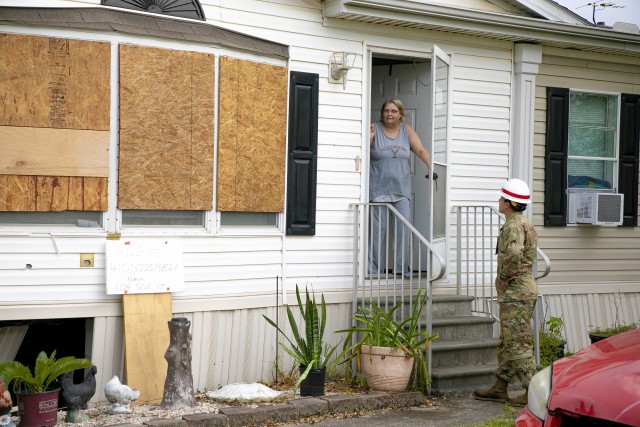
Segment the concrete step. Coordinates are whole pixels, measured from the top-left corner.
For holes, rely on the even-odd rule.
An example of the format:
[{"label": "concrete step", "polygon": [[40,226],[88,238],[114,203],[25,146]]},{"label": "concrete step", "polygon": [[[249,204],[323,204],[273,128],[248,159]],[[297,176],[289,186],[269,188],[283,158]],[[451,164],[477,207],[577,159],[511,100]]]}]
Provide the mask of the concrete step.
[{"label": "concrete step", "polygon": [[495,381],[495,374],[498,364],[487,364],[483,365],[466,366],[453,368],[442,368],[436,369],[432,368],[432,387],[441,392],[467,392],[490,387]]},{"label": "concrete step", "polygon": [[492,318],[483,316],[450,316],[452,317],[433,318],[432,323],[432,332],[439,335],[438,341],[451,341],[474,340],[488,338],[492,338],[493,334],[493,323],[496,321]]},{"label": "concrete step", "polygon": [[432,369],[489,364],[497,363],[497,346],[500,340],[492,338],[485,339],[458,341],[444,341],[436,340],[431,342],[432,356]]},{"label": "concrete step", "polygon": [[438,295],[432,297],[432,304],[433,318],[447,317],[464,316],[471,315],[471,307],[474,300],[473,296],[455,295]]}]

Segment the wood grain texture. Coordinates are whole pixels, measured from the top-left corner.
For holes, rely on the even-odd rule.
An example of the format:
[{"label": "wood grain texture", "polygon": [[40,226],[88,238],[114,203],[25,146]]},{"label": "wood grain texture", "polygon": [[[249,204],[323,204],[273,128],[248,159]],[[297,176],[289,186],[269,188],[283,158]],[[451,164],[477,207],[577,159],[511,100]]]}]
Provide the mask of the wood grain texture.
[{"label": "wood grain texture", "polygon": [[9,175],[0,175],[0,211],[53,212],[59,212],[68,210],[91,211],[106,211],[108,207],[108,178],[83,177],[41,176]]},{"label": "wood grain texture", "polygon": [[219,128],[217,194],[217,209],[221,211],[265,212],[282,212],[284,205],[284,184],[285,162],[287,76],[287,68],[231,58],[223,57],[220,62]]},{"label": "wood grain texture", "polygon": [[160,294],[139,294],[123,295],[123,311],[125,346],[125,356],[126,382],[130,387],[140,391],[140,397],[132,404],[136,405],[148,403],[153,404],[158,403],[162,400],[164,384],[167,370],[167,363],[164,358],[164,354],[169,345],[169,336],[168,323],[172,317],[171,293],[162,293]]},{"label": "wood grain texture", "polygon": [[0,140],[0,211],[61,211],[69,209],[107,211],[108,152],[110,113],[110,43],[26,35],[0,34]]},{"label": "wood grain texture", "polygon": [[118,201],[120,209],[147,209],[212,210],[213,182],[214,84],[214,56],[206,54],[129,45],[120,45],[120,125],[119,190]]},{"label": "wood grain texture", "polygon": [[103,131],[58,129],[27,127],[0,126],[0,174],[101,177],[108,177],[109,167],[109,131]]},{"label": "wood grain texture", "polygon": [[0,106],[0,125],[40,127],[44,128],[109,130],[110,110],[110,43],[38,36],[7,34],[0,34]]}]

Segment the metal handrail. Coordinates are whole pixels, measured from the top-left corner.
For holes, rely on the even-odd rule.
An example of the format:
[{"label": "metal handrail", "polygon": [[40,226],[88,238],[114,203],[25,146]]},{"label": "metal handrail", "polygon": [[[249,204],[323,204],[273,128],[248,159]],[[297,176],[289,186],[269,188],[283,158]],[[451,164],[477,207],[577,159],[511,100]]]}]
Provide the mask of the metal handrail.
[{"label": "metal handrail", "polygon": [[[498,317],[493,313],[492,302],[498,300],[494,295],[494,286],[489,286],[489,295],[485,295],[486,283],[493,283],[495,276],[493,245],[497,238],[497,231],[505,220],[503,215],[494,207],[489,205],[461,205],[452,207],[452,211],[456,212],[456,223],[457,237],[456,286],[458,294],[462,294],[462,265],[463,261],[462,254],[462,217],[466,215],[467,227],[474,226],[473,243],[467,231],[466,239],[468,252],[466,258],[467,264],[471,258],[473,259],[473,277],[475,304],[476,311],[484,313],[499,321]],[[534,277],[536,281],[547,276],[552,268],[550,260],[543,250],[537,247],[536,251],[538,259],[534,265]],[[533,326],[535,332],[541,327],[539,306],[543,303],[544,299],[539,295],[534,312]],[[478,273],[477,267],[478,250],[482,253],[480,274],[482,279],[480,295],[478,295],[477,282]],[[538,334],[534,333],[534,349],[537,363],[539,363],[539,345]],[[467,265],[466,295],[470,294],[469,286],[471,277],[469,265]],[[538,273],[538,262],[540,257],[544,263],[544,269],[542,273]],[[488,227],[489,231],[488,235],[491,247],[483,245],[488,237],[484,230]],[[473,225],[469,223],[469,210],[472,210]],[[479,303],[478,299],[486,301],[486,309]],[[482,230],[482,234],[478,236],[475,231],[478,227]],[[480,210],[481,224],[477,224],[478,212]],[[484,268],[488,261],[490,267],[488,273]],[[491,254],[488,260],[484,257],[489,250]],[[471,246],[474,252],[472,258],[469,254]],[[489,222],[485,223],[486,214],[489,214]],[[481,243],[480,249],[478,249],[478,239]],[[486,279],[487,273],[491,279]],[[476,310],[479,306],[482,310]]]},{"label": "metal handrail", "polygon": [[[427,273],[426,282],[426,330],[428,334],[432,335],[432,282],[445,276],[447,266],[444,258],[434,250],[433,245],[405,218],[391,205],[387,203],[353,203],[349,205],[354,209],[353,292],[353,310],[356,311],[360,293],[360,302],[364,304],[368,301],[373,301],[377,299],[376,303],[381,305],[381,300],[386,307],[396,304],[398,299],[405,298],[407,294],[412,297],[419,290],[424,290],[423,285],[421,262],[422,258],[422,247],[426,248],[426,269]],[[407,278],[402,273],[398,279],[395,274],[390,276],[388,272],[388,263],[393,262],[394,267],[396,259],[390,260],[388,255],[385,260],[385,269],[384,273],[377,272],[369,277],[369,286],[366,285],[367,270],[370,242],[369,238],[374,230],[368,226],[372,207],[379,209],[386,209],[387,217],[386,231],[391,230],[390,218],[393,217],[393,227],[402,229],[402,238],[404,244],[405,235],[409,234],[409,259],[413,259],[414,251],[414,239],[417,245],[418,271],[417,279],[412,275]],[[427,346],[426,356],[429,375],[431,375],[432,359],[431,346]],[[385,240],[385,254],[389,253],[390,240],[388,231]],[[432,272],[432,257],[439,265],[439,271]],[[402,253],[401,266],[409,265],[409,260],[405,260]],[[408,312],[411,313],[412,298],[409,298],[409,305]],[[404,316],[404,310],[401,310],[400,317]],[[360,250],[361,243],[365,250]],[[378,244],[384,243],[379,240]]]}]

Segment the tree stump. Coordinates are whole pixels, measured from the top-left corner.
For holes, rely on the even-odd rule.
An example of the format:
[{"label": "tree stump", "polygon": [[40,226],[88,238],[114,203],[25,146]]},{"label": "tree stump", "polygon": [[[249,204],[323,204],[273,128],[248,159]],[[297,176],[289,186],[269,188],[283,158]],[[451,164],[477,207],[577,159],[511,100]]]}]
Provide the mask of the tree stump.
[{"label": "tree stump", "polygon": [[173,318],[168,324],[170,335],[170,344],[164,356],[168,363],[168,368],[164,388],[164,393],[162,402],[160,406],[167,409],[177,409],[196,406],[196,402],[194,394],[191,364],[192,357],[191,352],[191,334],[189,333],[190,321],[185,318]]}]

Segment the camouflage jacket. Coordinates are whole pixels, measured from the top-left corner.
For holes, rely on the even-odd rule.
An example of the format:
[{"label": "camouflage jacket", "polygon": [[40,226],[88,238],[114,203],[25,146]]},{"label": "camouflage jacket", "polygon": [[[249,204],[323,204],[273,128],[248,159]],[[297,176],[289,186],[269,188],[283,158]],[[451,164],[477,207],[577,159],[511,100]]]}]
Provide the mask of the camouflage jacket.
[{"label": "camouflage jacket", "polygon": [[537,286],[533,276],[533,267],[536,259],[537,237],[536,231],[521,212],[514,212],[505,222],[501,229],[496,248],[497,260],[497,272],[495,284],[498,298],[498,302],[532,300],[537,299]]}]

